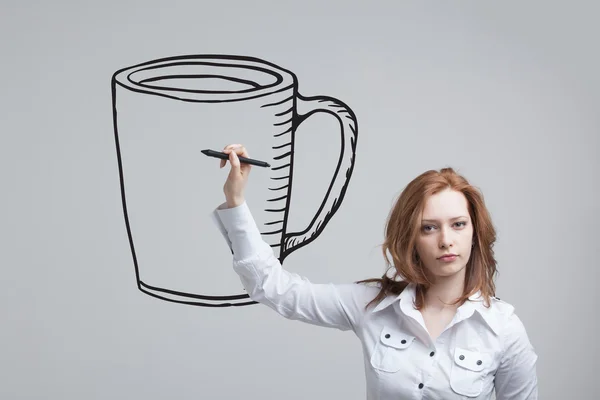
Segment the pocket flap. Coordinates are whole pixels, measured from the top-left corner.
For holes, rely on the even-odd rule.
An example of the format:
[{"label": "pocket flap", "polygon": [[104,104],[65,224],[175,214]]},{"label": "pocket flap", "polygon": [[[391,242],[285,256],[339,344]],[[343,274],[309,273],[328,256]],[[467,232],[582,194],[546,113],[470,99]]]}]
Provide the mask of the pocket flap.
[{"label": "pocket flap", "polygon": [[380,340],[384,345],[395,348],[400,349],[404,349],[408,347],[414,341],[415,337],[407,334],[401,331],[391,329],[387,327],[384,327],[380,335]]},{"label": "pocket flap", "polygon": [[480,371],[484,369],[487,365],[488,358],[487,354],[476,351],[470,350],[465,349],[460,347],[455,347],[454,359],[455,363],[461,367],[473,371]]}]

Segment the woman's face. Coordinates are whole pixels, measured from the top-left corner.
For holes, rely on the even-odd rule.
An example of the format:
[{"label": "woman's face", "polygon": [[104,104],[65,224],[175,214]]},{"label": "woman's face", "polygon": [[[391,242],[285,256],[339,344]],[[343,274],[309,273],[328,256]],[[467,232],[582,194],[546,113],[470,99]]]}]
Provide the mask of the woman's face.
[{"label": "woman's face", "polygon": [[[421,221],[416,243],[416,250],[424,266],[435,278],[442,277],[448,277],[460,273],[464,275],[464,269],[470,257],[472,248],[473,228],[468,209],[468,204],[466,198],[462,193],[450,189],[446,189],[428,198],[421,216]],[[456,255],[449,258],[441,258],[449,254]]]}]

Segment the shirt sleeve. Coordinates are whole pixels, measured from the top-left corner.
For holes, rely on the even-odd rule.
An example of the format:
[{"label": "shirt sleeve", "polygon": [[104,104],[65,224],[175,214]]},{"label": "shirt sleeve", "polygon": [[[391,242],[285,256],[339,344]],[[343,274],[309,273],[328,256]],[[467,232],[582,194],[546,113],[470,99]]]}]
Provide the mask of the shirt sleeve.
[{"label": "shirt sleeve", "polygon": [[503,355],[495,377],[495,382],[496,400],[538,400],[538,385],[536,369],[536,365],[538,357],[529,339],[523,324],[514,311],[509,318],[503,334]]},{"label": "shirt sleeve", "polygon": [[324,284],[312,283],[307,278],[283,269],[271,246],[263,240],[246,202],[236,207],[229,208],[223,203],[213,211],[212,218],[227,242],[233,254],[233,269],[238,274],[243,285],[251,299],[267,306],[288,319],[301,321],[320,326],[335,328],[342,330],[356,330],[362,319],[366,305],[378,292],[377,288],[355,283],[341,284],[328,283]]}]

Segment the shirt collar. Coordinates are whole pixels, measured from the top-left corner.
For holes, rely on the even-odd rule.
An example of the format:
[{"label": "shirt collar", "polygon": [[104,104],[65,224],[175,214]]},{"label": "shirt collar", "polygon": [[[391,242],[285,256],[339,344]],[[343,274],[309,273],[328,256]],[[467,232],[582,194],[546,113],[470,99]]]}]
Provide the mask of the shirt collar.
[{"label": "shirt collar", "polygon": [[[498,335],[501,327],[500,322],[497,316],[497,312],[491,307],[487,308],[484,304],[484,299],[479,290],[478,292],[470,296],[469,300],[458,308],[456,317],[457,321],[466,319],[470,317],[476,312],[480,315],[493,332]],[[411,283],[397,296],[388,296],[381,301],[377,305],[372,311],[372,314],[382,310],[398,302],[399,309],[406,315],[411,316],[418,312],[413,306],[416,295],[416,285]]]}]

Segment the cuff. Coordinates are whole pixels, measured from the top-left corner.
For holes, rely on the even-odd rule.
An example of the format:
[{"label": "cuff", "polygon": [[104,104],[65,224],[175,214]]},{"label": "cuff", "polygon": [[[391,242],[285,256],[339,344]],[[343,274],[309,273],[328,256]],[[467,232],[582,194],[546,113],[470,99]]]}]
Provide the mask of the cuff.
[{"label": "cuff", "polygon": [[227,208],[225,202],[218,206],[212,213],[212,218],[215,223],[226,240],[236,260],[242,260],[250,257],[256,254],[262,246],[267,244],[263,242],[262,237],[246,202],[236,207]]}]

